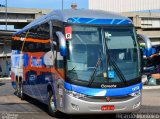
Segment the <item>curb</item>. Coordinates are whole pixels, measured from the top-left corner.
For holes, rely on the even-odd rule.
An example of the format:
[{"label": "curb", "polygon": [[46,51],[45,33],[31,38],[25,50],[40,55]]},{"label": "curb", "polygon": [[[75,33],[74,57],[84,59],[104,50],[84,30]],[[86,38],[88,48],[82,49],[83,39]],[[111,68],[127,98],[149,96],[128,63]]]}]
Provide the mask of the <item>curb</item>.
[{"label": "curb", "polygon": [[11,77],[2,77],[4,78],[0,78],[0,80],[11,80]]},{"label": "curb", "polygon": [[160,85],[158,86],[143,86],[143,89],[160,89]]}]

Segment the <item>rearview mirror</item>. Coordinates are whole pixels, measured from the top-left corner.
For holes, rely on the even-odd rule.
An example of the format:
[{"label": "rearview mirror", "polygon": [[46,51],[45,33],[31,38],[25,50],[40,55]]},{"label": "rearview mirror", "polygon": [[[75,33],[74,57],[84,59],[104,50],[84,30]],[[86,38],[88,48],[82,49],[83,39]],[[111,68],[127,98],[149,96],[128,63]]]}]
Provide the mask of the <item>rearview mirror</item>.
[{"label": "rearview mirror", "polygon": [[59,47],[61,56],[66,56],[67,54],[66,43],[64,35],[61,33],[63,32],[57,31],[56,34],[59,40]]},{"label": "rearview mirror", "polygon": [[142,39],[145,43],[145,52],[144,53],[146,56],[147,57],[151,56],[153,54],[152,51],[152,45],[150,39],[146,36],[142,34],[139,34],[137,35],[139,39]]}]

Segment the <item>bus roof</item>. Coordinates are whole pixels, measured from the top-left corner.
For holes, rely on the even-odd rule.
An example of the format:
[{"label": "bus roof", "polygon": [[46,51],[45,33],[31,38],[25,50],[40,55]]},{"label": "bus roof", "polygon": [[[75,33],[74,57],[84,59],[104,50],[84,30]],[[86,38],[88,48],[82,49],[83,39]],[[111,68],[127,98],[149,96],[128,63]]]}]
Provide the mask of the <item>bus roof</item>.
[{"label": "bus roof", "polygon": [[[95,20],[93,19],[99,19],[103,20],[104,18],[105,20],[108,19],[112,20],[109,22],[113,22],[112,21],[118,19],[121,21],[119,22],[126,20],[131,23],[132,23],[130,19],[126,17],[120,15],[112,12],[108,12],[100,10],[96,10],[80,9],[68,9],[64,10],[55,10],[37,19],[36,19],[32,22],[19,31],[14,34],[15,35],[16,35],[28,30],[29,29],[35,26],[37,26],[41,24],[45,23],[51,20],[56,20],[64,22],[67,22],[69,20],[75,20],[72,22],[76,23],[77,20],[76,18],[88,18],[88,20],[93,21]],[[95,25],[98,22],[94,22]],[[85,20],[83,19],[82,19],[83,21]],[[78,24],[79,22],[79,21],[77,22]]]}]

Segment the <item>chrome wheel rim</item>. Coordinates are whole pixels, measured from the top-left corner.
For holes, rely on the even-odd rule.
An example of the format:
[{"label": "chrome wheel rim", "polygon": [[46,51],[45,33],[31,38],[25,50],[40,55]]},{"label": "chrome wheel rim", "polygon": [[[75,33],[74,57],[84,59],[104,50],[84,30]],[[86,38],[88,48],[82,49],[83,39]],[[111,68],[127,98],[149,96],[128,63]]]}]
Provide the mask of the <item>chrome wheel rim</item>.
[{"label": "chrome wheel rim", "polygon": [[54,101],[54,99],[53,94],[50,99],[50,106],[53,112],[55,112],[56,111]]}]

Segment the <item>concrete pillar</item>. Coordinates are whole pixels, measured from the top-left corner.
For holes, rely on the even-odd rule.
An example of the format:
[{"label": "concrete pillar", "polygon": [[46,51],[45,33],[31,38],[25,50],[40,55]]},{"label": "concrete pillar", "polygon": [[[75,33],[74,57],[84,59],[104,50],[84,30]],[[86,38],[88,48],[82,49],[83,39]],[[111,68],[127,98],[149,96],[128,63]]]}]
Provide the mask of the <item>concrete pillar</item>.
[{"label": "concrete pillar", "polygon": [[133,17],[133,22],[136,28],[137,27],[141,28],[141,17],[138,16],[140,15],[137,15]]},{"label": "concrete pillar", "polygon": [[41,10],[40,12],[35,14],[35,19],[36,19],[42,16],[43,15]]}]

